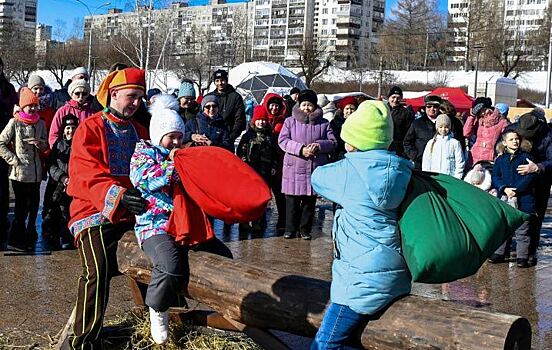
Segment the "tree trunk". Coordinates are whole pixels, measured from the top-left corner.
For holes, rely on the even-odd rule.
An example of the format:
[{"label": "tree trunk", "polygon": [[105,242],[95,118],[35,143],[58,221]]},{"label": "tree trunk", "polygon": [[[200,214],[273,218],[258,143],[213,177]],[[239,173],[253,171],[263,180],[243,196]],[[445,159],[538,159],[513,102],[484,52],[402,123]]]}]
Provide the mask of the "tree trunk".
[{"label": "tree trunk", "polygon": [[[321,323],[329,298],[330,283],[324,280],[261,269],[257,267],[204,252],[189,252],[190,278],[186,293],[189,297],[206,305],[228,318],[253,327],[280,330],[303,336],[313,337]],[[354,339],[367,349],[389,350],[394,349],[487,349],[530,349],[531,339],[531,327],[526,319],[517,316],[484,311],[458,304],[411,295],[396,301],[378,318],[370,321],[360,334],[355,334]],[[117,254],[120,271],[139,282],[148,283],[151,276],[151,262],[139,247],[132,232],[127,232],[120,241]]]}]

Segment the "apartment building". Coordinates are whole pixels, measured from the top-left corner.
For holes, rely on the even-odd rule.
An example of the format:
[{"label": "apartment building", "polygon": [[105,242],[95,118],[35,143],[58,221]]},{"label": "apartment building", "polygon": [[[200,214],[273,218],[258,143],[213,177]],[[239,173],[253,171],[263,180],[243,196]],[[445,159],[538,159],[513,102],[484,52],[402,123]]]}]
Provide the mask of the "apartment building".
[{"label": "apartment building", "polygon": [[238,62],[254,60],[266,60],[291,65],[297,64],[299,55],[305,44],[323,48],[325,53],[333,55],[338,66],[349,68],[363,66],[369,57],[371,47],[375,40],[373,34],[382,26],[384,15],[384,0],[254,0],[250,2],[228,3],[224,0],[213,0],[207,5],[190,7],[186,1],[175,2],[169,8],[150,11],[123,12],[117,9],[110,9],[107,14],[85,17],[85,41],[91,31],[94,37],[106,41],[124,32],[124,28],[140,22],[151,28],[156,41],[164,40],[156,30],[163,21],[170,23],[171,31],[168,43],[172,57],[178,60],[193,55],[210,53],[212,65],[225,65]]},{"label": "apartment building", "polygon": [[37,9],[37,0],[0,0],[0,48],[2,48],[9,44],[10,40],[13,40],[14,34],[13,30],[15,29],[22,30],[22,34],[27,41],[34,42],[35,36]]},{"label": "apartment building", "polygon": [[327,55],[333,55],[336,65],[344,68],[359,67],[365,65],[369,57],[371,46],[374,42],[373,34],[382,26],[384,15],[384,1],[358,0],[255,0],[255,11],[252,56],[254,60],[267,60],[292,65],[296,64],[305,45],[317,47]]},{"label": "apartment building", "polygon": [[[520,39],[523,47],[524,40],[531,31],[539,30],[544,21],[549,4],[549,0],[448,0],[448,4],[449,54],[447,58],[449,64],[462,67],[473,60],[469,57],[470,53],[466,48],[481,43],[475,43],[474,34],[476,37],[478,31],[493,30],[493,28],[485,28],[485,21],[484,17],[488,14],[481,14],[480,8],[497,8],[501,16],[500,21],[505,29],[510,30],[512,34],[512,40],[516,38]],[[472,33],[468,43],[468,32]],[[533,58],[529,57],[527,59],[531,60]]]},{"label": "apartment building", "polygon": [[315,34],[321,47],[325,47],[334,54],[336,65],[343,68],[352,68],[367,67],[372,45],[377,42],[374,34],[381,28],[384,18],[385,5],[384,1],[356,0],[318,0],[315,9]]},{"label": "apartment building", "polygon": [[[253,30],[251,24],[253,16],[253,8],[247,3],[227,3],[223,0],[212,0],[209,5],[201,6],[190,6],[184,1],[175,2],[169,8],[150,11],[144,11],[147,9],[138,9],[132,12],[124,12],[119,9],[110,9],[107,14],[85,17],[84,29],[86,41],[92,31],[94,40],[102,40],[106,42],[119,35],[125,35],[125,31],[139,23],[150,28],[152,39],[157,43],[167,41],[167,49],[172,57],[179,60],[191,55],[211,53],[213,65],[226,65],[233,60],[238,53],[240,57],[250,57],[244,52],[250,49],[251,34]],[[170,28],[170,32],[167,32],[166,28]]]}]

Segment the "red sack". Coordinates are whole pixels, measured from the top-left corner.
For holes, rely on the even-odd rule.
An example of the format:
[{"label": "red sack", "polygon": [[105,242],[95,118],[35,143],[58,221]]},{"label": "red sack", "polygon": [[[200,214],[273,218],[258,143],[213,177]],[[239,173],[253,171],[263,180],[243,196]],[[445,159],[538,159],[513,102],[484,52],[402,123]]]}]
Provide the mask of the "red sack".
[{"label": "red sack", "polygon": [[228,223],[253,221],[262,216],[271,197],[270,190],[263,179],[249,166],[232,153],[222,148],[210,146],[200,146],[182,149],[177,152],[174,159],[176,169],[187,194],[208,215]]},{"label": "red sack", "polygon": [[177,183],[174,188],[173,199],[174,209],[170,216],[168,224],[166,229],[168,233],[174,237],[177,243],[188,246],[198,244],[209,240],[215,237],[212,226],[204,212],[201,209],[189,196],[184,189],[181,183]]}]

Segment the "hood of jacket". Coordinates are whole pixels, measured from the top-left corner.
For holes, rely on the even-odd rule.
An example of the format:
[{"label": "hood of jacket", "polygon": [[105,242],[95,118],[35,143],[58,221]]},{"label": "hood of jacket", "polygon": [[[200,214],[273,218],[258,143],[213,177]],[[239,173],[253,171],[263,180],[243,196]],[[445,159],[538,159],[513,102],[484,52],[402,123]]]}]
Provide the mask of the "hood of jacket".
[{"label": "hood of jacket", "polygon": [[320,123],[323,119],[323,112],[321,108],[317,106],[317,108],[312,113],[308,114],[302,111],[301,110],[298,104],[296,104],[293,108],[292,113],[292,117],[294,118],[301,123],[306,124],[316,124]]},{"label": "hood of jacket", "polygon": [[402,201],[408,185],[413,166],[408,160],[398,157],[391,153],[385,150],[372,150],[364,152],[350,152],[345,154],[345,158],[353,160],[349,164],[357,173],[367,193],[374,204],[383,209],[392,209],[398,207]]},{"label": "hood of jacket", "polygon": [[[275,118],[281,117],[285,117],[285,116],[287,112],[287,103],[285,102],[283,97],[275,93],[267,93],[264,98],[262,104],[263,106],[266,110],[270,117]],[[269,103],[269,101],[273,99],[277,99],[279,104],[282,106],[279,115],[275,116],[270,116],[269,107],[268,109]]]}]

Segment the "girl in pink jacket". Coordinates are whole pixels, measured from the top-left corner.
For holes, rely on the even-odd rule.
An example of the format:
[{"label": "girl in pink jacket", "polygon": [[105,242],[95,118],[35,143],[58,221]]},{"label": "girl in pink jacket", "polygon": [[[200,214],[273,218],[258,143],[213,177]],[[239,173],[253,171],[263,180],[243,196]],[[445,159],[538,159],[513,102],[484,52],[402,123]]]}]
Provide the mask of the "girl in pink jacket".
[{"label": "girl in pink jacket", "polygon": [[67,101],[65,105],[58,109],[54,116],[49,133],[48,141],[51,147],[53,147],[54,143],[60,138],[63,133],[63,129],[61,128],[63,116],[64,117],[69,114],[76,115],[80,123],[93,114],[89,97],[90,93],[90,86],[87,81],[82,79],[80,80],[76,80],[71,83],[68,88],[68,92],[72,100]]},{"label": "girl in pink jacket", "polygon": [[474,103],[474,106],[463,127],[463,132],[465,137],[470,137],[476,134],[476,141],[469,151],[468,159],[466,168],[470,169],[472,164],[476,164],[480,161],[494,161],[495,157],[495,146],[500,136],[508,124],[508,120],[501,115],[498,109],[492,107],[490,98],[477,98]]}]

